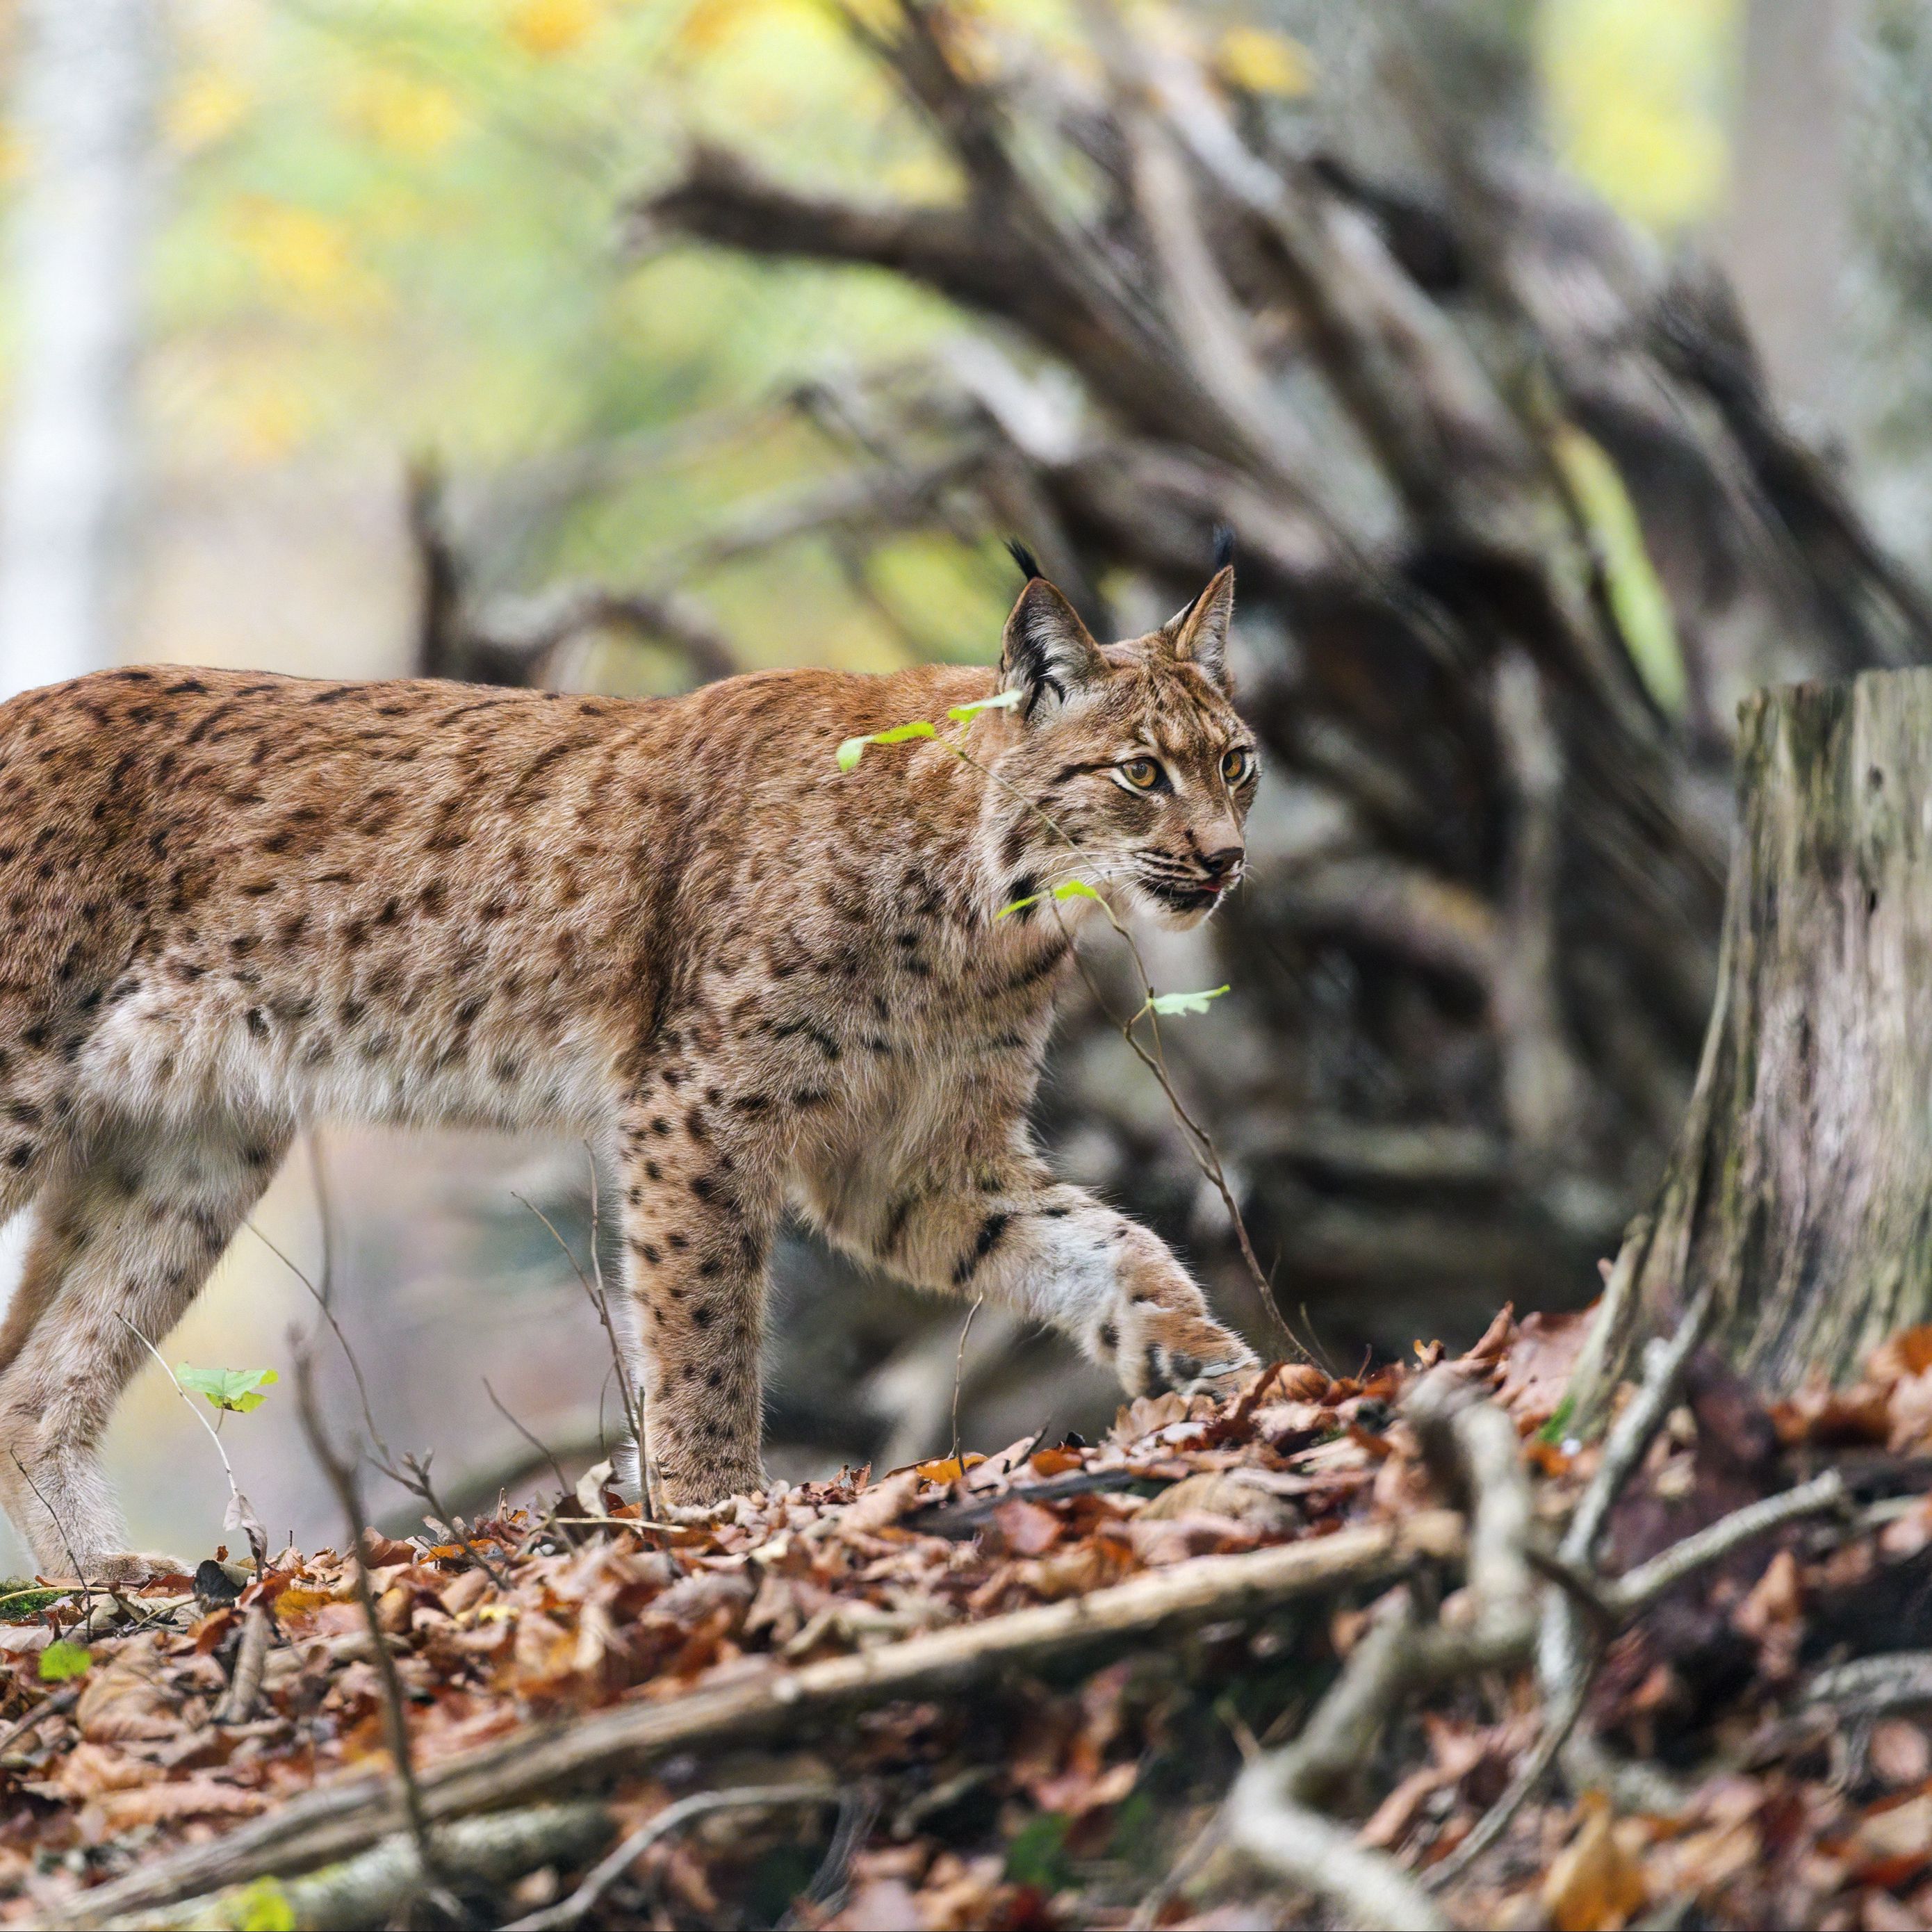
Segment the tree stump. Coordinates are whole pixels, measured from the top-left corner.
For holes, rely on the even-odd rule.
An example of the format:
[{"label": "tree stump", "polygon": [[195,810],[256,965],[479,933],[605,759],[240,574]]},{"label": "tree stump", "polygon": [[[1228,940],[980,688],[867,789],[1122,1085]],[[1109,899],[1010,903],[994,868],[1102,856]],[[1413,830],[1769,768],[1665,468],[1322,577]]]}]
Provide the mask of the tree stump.
[{"label": "tree stump", "polygon": [[1586,1366],[1574,1390],[1585,1414],[1613,1385],[1646,1336],[1670,1328],[1692,1296],[1708,1284],[1715,1291],[1714,1343],[1760,1389],[1786,1391],[1814,1370],[1842,1381],[1876,1343],[1904,1326],[1932,1319],[1932,670],[1868,673],[1848,685],[1802,684],[1757,693],[1742,706],[1738,762],[1739,823],[1728,888],[1717,993],[1690,1106],[1652,1211],[1633,1224],[1612,1275]]}]

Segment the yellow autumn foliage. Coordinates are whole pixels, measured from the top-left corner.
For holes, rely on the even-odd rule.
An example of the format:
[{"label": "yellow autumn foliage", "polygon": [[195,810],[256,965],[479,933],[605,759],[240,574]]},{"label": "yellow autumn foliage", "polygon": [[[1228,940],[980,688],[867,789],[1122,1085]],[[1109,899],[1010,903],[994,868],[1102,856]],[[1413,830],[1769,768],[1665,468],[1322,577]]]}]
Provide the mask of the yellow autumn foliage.
[{"label": "yellow autumn foliage", "polygon": [[1724,190],[1728,147],[1724,92],[1736,38],[1737,0],[1546,0],[1538,16],[1540,54],[1552,128],[1568,163],[1624,214],[1663,232],[1678,231],[1714,213]]},{"label": "yellow autumn foliage", "polygon": [[238,198],[231,212],[231,226],[237,242],[255,269],[265,293],[307,311],[339,317],[366,310],[380,302],[382,283],[358,259],[348,224],[316,210],[252,194]]},{"label": "yellow autumn foliage", "polygon": [[454,94],[446,87],[390,69],[374,68],[356,75],[343,104],[352,123],[367,132],[380,147],[411,159],[427,160],[438,155],[464,130],[464,113]]},{"label": "yellow autumn foliage", "polygon": [[179,154],[194,154],[223,139],[240,127],[251,104],[249,92],[234,76],[216,69],[206,68],[187,74],[162,112],[162,131],[169,146]]},{"label": "yellow autumn foliage", "polygon": [[509,14],[506,28],[512,39],[527,53],[538,58],[553,58],[571,52],[590,37],[600,23],[602,10],[596,0],[519,0]]},{"label": "yellow autumn foliage", "polygon": [[1256,26],[1238,26],[1225,31],[1215,45],[1215,70],[1226,82],[1246,92],[1294,98],[1312,92],[1316,76],[1313,58],[1303,44],[1288,36]]}]

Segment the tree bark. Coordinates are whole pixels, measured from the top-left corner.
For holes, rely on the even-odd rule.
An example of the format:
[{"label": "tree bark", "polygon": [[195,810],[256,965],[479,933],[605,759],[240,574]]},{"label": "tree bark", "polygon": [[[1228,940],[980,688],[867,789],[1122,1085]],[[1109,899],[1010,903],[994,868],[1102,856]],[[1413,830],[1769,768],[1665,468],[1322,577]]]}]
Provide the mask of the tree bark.
[{"label": "tree bark", "polygon": [[1847,684],[1794,685],[1759,693],[1743,706],[1738,751],[1739,829],[1728,890],[1717,996],[1692,1102],[1653,1211],[1634,1225],[1606,1298],[1599,1364],[1578,1397],[1591,1405],[1626,1370],[1637,1343],[1671,1323],[1707,1286],[1715,1293],[1717,1345],[1760,1388],[1786,1391],[1814,1370],[1843,1381],[1887,1335],[1932,1318],[1932,671],[1870,672]]}]

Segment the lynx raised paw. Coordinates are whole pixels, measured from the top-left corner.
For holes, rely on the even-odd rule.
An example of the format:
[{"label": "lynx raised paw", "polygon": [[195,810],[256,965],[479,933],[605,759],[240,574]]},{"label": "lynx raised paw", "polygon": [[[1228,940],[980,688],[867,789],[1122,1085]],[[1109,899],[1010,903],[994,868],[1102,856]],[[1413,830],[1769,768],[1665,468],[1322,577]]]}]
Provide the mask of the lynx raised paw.
[{"label": "lynx raised paw", "polygon": [[1152,1394],[1168,1390],[1188,1396],[1202,1394],[1219,1396],[1232,1393],[1258,1364],[1255,1353],[1230,1335],[1214,1356],[1204,1359],[1181,1348],[1171,1348],[1156,1343],[1148,1352],[1146,1384],[1142,1393]]}]

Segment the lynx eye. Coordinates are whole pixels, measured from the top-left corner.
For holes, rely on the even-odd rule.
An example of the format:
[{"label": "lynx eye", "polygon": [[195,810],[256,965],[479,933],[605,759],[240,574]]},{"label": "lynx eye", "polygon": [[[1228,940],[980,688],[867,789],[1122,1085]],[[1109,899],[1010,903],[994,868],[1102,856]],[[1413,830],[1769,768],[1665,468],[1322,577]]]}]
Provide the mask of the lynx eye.
[{"label": "lynx eye", "polygon": [[1238,785],[1248,776],[1252,768],[1252,755],[1246,748],[1234,748],[1224,753],[1220,762],[1221,774],[1226,784],[1231,788]]},{"label": "lynx eye", "polygon": [[1160,785],[1163,776],[1161,767],[1156,760],[1150,758],[1138,757],[1123,761],[1118,769],[1129,785],[1138,791],[1152,791]]}]

